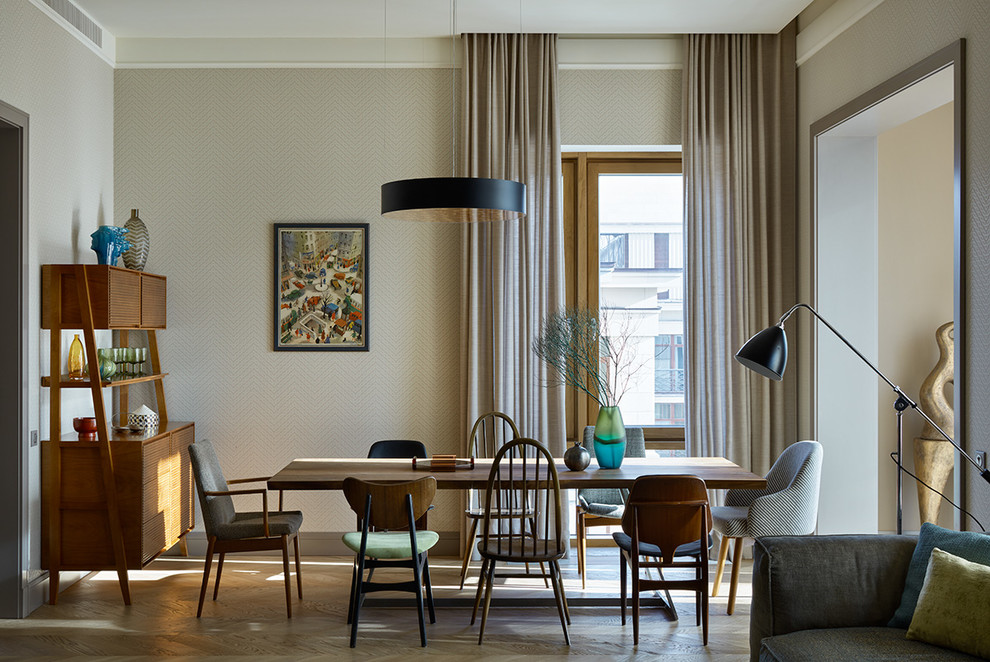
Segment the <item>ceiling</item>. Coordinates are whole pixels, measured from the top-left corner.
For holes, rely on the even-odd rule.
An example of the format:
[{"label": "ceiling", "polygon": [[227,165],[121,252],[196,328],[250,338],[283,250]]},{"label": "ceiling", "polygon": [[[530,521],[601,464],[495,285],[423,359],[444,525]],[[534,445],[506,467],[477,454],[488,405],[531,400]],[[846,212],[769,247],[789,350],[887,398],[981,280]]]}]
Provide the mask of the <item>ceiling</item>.
[{"label": "ceiling", "polygon": [[196,37],[239,38],[280,37],[339,38],[352,37],[427,38],[452,34],[452,2],[455,6],[456,32],[548,32],[572,35],[626,34],[631,35],[719,32],[745,33],[778,32],[809,4],[812,0],[517,0],[309,0],[74,0],[75,4],[116,38]]}]

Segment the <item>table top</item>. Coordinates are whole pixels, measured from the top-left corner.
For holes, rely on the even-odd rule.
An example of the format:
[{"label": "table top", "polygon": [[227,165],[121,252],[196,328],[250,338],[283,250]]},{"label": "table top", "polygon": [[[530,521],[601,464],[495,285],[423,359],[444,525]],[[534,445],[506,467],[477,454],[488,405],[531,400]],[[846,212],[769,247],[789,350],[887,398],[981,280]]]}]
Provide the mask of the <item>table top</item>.
[{"label": "table top", "polygon": [[[270,490],[342,490],[344,478],[351,476],[370,481],[387,482],[403,482],[431,475],[437,478],[438,489],[482,489],[486,487],[491,464],[491,459],[477,459],[474,469],[458,469],[451,471],[430,471],[412,468],[411,459],[325,458],[299,458],[292,461],[267,481]],[[625,458],[619,469],[601,469],[593,462],[585,471],[569,471],[560,458],[554,459],[562,489],[630,487],[637,477],[648,475],[668,475],[689,474],[701,477],[711,489],[741,488],[746,489],[763,489],[766,485],[765,479],[744,469],[724,458],[716,457],[690,457],[686,458]]]}]

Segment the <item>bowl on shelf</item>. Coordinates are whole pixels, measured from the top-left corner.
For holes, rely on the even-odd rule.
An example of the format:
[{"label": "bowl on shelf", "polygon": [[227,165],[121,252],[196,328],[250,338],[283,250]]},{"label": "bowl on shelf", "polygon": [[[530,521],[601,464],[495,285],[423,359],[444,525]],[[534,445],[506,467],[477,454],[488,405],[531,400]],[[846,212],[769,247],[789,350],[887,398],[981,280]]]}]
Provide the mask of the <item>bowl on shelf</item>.
[{"label": "bowl on shelf", "polygon": [[135,411],[128,413],[127,418],[128,427],[135,432],[144,432],[157,427],[159,424],[159,419],[158,414],[151,410],[147,406],[143,406]]},{"label": "bowl on shelf", "polygon": [[93,440],[97,439],[97,423],[95,417],[75,417],[73,420],[73,428],[78,434],[78,440]]}]

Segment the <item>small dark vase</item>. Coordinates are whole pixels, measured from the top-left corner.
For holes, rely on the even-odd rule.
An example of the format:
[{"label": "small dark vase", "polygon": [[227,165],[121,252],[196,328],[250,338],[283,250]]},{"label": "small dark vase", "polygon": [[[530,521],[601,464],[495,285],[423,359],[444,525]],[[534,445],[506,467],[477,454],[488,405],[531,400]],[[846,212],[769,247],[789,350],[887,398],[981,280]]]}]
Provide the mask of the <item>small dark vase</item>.
[{"label": "small dark vase", "polygon": [[588,450],[577,441],[575,441],[573,446],[567,449],[563,456],[564,462],[568,469],[572,471],[583,471],[590,463],[591,458]]}]

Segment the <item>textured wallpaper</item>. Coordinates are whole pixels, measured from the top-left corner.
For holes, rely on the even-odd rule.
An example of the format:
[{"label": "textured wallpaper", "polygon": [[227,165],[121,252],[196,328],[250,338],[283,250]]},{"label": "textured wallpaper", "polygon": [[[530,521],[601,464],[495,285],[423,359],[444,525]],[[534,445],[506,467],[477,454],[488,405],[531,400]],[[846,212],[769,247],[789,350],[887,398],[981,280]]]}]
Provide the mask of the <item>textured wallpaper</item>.
[{"label": "textured wallpaper", "polygon": [[[379,213],[381,183],[398,178],[448,175],[451,167],[450,74],[440,70],[306,69],[209,69],[205,70],[117,70],[115,80],[115,195],[118,225],[137,207],[152,236],[147,270],[168,276],[168,329],[158,333],[170,419],[196,421],[198,437],[212,439],[228,477],[265,476],[295,457],[363,457],[374,440],[393,438],[422,439],[432,453],[458,451],[458,313],[460,238],[457,226],[384,220]],[[370,224],[366,320],[370,352],[273,352],[274,221],[366,222]],[[304,530],[327,532],[349,530],[355,521],[340,493],[290,494],[288,506],[305,510]],[[456,494],[441,492],[434,527],[457,532],[460,518]]]},{"label": "textured wallpaper", "polygon": [[[95,254],[89,249],[91,233],[101,224],[113,222],[113,69],[26,0],[5,0],[0,7],[0,100],[29,114],[29,252],[26,260],[29,285],[28,388],[30,429],[39,429],[43,439],[48,437],[48,389],[40,388],[40,376],[48,373],[49,332],[40,330],[41,263],[95,262]],[[28,450],[30,483],[28,489],[30,544],[30,575],[37,574],[40,562],[40,458],[37,447]],[[92,414],[91,398],[86,393],[63,392],[62,426],[71,431],[71,417]],[[72,334],[63,337],[63,352],[67,351]]]},{"label": "textured wallpaper", "polygon": [[561,142],[565,145],[679,145],[681,141],[681,70],[576,70],[566,69],[559,72]]},{"label": "textured wallpaper", "polygon": [[[990,134],[985,118],[990,117],[990,80],[985,73],[990,69],[990,4],[984,0],[887,0],[808,60],[799,70],[799,145],[800,225],[804,265],[810,253],[810,125],[836,108],[962,37],[966,38],[967,100],[966,150],[967,188],[964,205],[965,277],[967,322],[961,336],[968,338],[968,359],[957,367],[957,374],[965,383],[965,425],[969,437],[960,440],[968,450],[990,450],[990,409],[986,405],[990,392],[990,223]],[[990,489],[969,466],[966,470],[968,507],[985,522],[990,519]],[[805,274],[806,289],[811,275]]]}]

